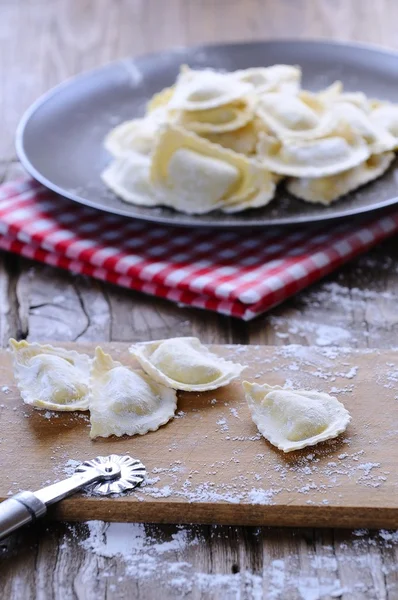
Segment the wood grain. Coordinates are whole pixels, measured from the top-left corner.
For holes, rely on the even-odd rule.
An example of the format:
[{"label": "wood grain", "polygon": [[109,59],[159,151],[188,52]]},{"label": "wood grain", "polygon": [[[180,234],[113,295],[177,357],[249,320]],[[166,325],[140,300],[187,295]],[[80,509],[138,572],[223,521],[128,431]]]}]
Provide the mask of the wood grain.
[{"label": "wood grain", "polygon": [[[364,41],[398,49],[396,30],[398,4],[393,0],[272,0],[79,0],[2,0],[0,23],[1,118],[0,161],[0,181],[19,175],[22,171],[15,159],[13,136],[18,120],[31,101],[64,78],[116,58],[184,44],[293,37]],[[9,335],[39,339],[52,333],[59,340],[139,340],[191,333],[210,343],[317,344],[319,325],[330,323],[347,331],[351,337],[335,342],[356,347],[389,348],[396,345],[398,331],[397,274],[398,251],[396,241],[392,239],[249,325],[201,311],[187,309],[77,277],[0,253],[0,319],[3,345]],[[191,590],[185,594],[189,599],[230,597],[244,600],[254,598],[253,583],[243,577],[246,570],[259,577],[263,598],[297,600],[303,597],[297,585],[301,580],[313,598],[331,599],[330,590],[342,589],[342,600],[395,600],[398,596],[398,543],[386,542],[377,531],[362,535],[342,530],[211,527],[187,527],[189,535],[198,536],[196,544],[166,558],[171,563],[177,558],[192,564]],[[0,554],[3,598],[27,600],[38,598],[74,599],[138,598],[148,600],[161,594],[165,600],[179,596],[165,585],[165,577],[142,580],[137,574],[127,573],[121,559],[100,557],[80,545],[89,532],[85,526],[52,525],[48,528],[34,527],[8,539]],[[233,594],[217,587],[205,589],[195,577],[201,574],[225,576],[234,572],[240,580],[239,592]],[[156,541],[170,540],[178,528],[171,526],[155,526],[147,530]],[[54,302],[54,297],[63,295],[66,301]],[[282,590],[275,584],[280,578]]]},{"label": "wood grain", "polygon": [[[94,520],[170,523],[209,523],[245,525],[364,527],[398,527],[398,502],[395,491],[398,486],[398,475],[394,468],[398,460],[395,423],[398,419],[398,408],[391,382],[398,372],[398,352],[390,351],[340,353],[332,359],[329,352],[313,349],[292,354],[270,346],[242,346],[211,346],[216,353],[230,360],[240,359],[247,366],[244,379],[280,386],[293,377],[297,387],[330,392],[331,387],[342,391],[345,405],[352,415],[352,422],[345,434],[318,446],[287,454],[277,450],[258,436],[247,407],[242,387],[239,381],[217,390],[199,394],[178,392],[178,416],[166,426],[144,436],[90,440],[88,434],[88,416],[80,413],[49,413],[35,410],[22,403],[14,381],[9,353],[0,352],[0,369],[2,382],[9,390],[1,405],[0,428],[4,433],[2,442],[3,456],[10,469],[0,482],[0,500],[18,491],[22,485],[27,489],[35,490],[64,475],[68,460],[80,461],[92,458],[96,455],[129,454],[139,458],[147,467],[149,484],[135,493],[123,495],[116,499],[74,495],[51,510],[53,518],[79,521]],[[135,367],[139,364],[128,353],[128,344],[104,344],[104,349],[124,364]],[[71,348],[94,355],[95,345],[78,344]]]}]

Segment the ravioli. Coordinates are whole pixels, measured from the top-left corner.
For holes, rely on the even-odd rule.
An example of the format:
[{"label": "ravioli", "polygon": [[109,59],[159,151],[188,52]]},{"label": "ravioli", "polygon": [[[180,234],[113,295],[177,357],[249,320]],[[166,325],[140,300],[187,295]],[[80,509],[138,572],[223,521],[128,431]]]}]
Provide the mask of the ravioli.
[{"label": "ravioli", "polygon": [[161,199],[158,198],[155,190],[149,180],[150,166],[151,162],[149,157],[131,154],[116,159],[104,170],[101,176],[105,184],[120,197],[125,201],[137,205],[152,207],[161,204]]},{"label": "ravioli", "polygon": [[286,138],[282,141],[266,134],[260,134],[259,142],[257,146],[258,160],[270,171],[278,174],[295,177],[305,177],[314,178],[332,175],[356,166],[366,160],[371,154],[368,146],[361,136],[346,125],[339,125],[331,135],[311,140],[298,140]]},{"label": "ravioli", "polygon": [[337,99],[338,102],[348,103],[353,105],[361,110],[365,113],[369,113],[370,109],[371,102],[363,92],[343,92]]},{"label": "ravioli", "polygon": [[126,121],[122,123],[110,131],[106,137],[104,143],[105,148],[115,157],[123,157],[132,153],[148,155],[152,152],[160,128],[168,119],[167,111],[163,109],[158,109],[145,118]]},{"label": "ravioli", "polygon": [[254,116],[254,100],[249,96],[240,101],[214,108],[200,111],[181,111],[175,115],[176,123],[188,130],[193,131],[199,134],[228,132],[237,130],[245,126]]},{"label": "ravioli", "polygon": [[130,347],[130,352],[138,361],[145,372],[157,382],[177,390],[199,391],[213,390],[226,385],[239,376],[245,367],[239,364],[228,361],[209,351],[196,337],[183,337],[135,344]]},{"label": "ravioli", "polygon": [[114,158],[102,173],[104,184],[126,202],[150,208],[164,206],[189,215],[201,215],[217,210],[227,214],[266,206],[275,198],[277,182],[283,177],[294,178],[287,184],[291,193],[307,201],[326,205],[382,174],[390,162],[389,152],[398,150],[398,105],[368,97],[362,91],[345,91],[340,80],[317,92],[301,89],[301,69],[293,65],[276,64],[268,67],[256,67],[229,72],[220,72],[210,68],[196,70],[183,65],[174,85],[164,88],[148,101],[146,117],[127,121],[110,131],[104,145]]},{"label": "ravioli", "polygon": [[157,93],[153,96],[148,103],[146,109],[148,114],[160,108],[167,106],[173,95],[175,87],[173,86],[162,89],[159,93]]},{"label": "ravioli", "polygon": [[286,185],[288,191],[293,195],[308,202],[328,205],[339,198],[379,177],[388,169],[395,157],[394,153],[388,152],[381,154],[372,156],[365,162],[347,171],[328,177],[323,177],[315,179],[302,178],[289,180]]},{"label": "ravioli", "polygon": [[31,343],[10,339],[9,343],[13,356],[14,375],[23,400],[27,404],[37,408],[58,411],[72,411],[76,410],[83,411],[88,409],[89,399],[89,384],[90,358],[86,355],[74,351],[36,343]]},{"label": "ravioli", "polygon": [[[108,187],[125,201],[138,205],[152,207],[162,205],[172,207],[191,214],[200,214],[218,208],[237,211],[256,206],[263,206],[272,199],[276,188],[272,175],[255,165],[250,176],[254,187],[247,187],[244,194],[232,196],[225,202],[223,196],[227,188],[239,179],[239,170],[225,162],[188,151],[182,152],[177,151],[171,164],[168,178],[172,185],[153,183],[150,179],[151,159],[148,157],[131,154],[113,161],[102,174],[102,178]],[[195,185],[199,186],[195,194]]]},{"label": "ravioli", "polygon": [[243,386],[252,418],[260,433],[272,444],[285,453],[301,449],[338,436],[347,428],[351,418],[349,413],[342,404],[335,397],[316,391],[292,390],[274,386],[254,384],[244,381]]},{"label": "ravioli", "polygon": [[177,80],[173,94],[168,104],[169,109],[175,110],[192,111],[200,111],[218,108],[243,99],[252,91],[253,86],[248,83],[232,78],[229,74],[217,72],[211,69],[197,70],[192,70],[185,68],[180,74]]},{"label": "ravioli", "polygon": [[371,118],[355,105],[346,102],[342,102],[335,105],[332,110],[335,117],[348,123],[351,128],[361,136],[368,145],[371,154],[376,154],[392,150],[396,144],[396,138],[388,131],[374,122]]},{"label": "ravioli", "polygon": [[274,178],[268,169],[244,156],[217,145],[175,126],[169,125],[164,130],[155,149],[152,159],[150,178],[154,185],[167,191],[173,197],[170,206],[190,214],[199,214],[221,207],[223,208],[250,200],[265,206],[273,197],[275,190]]},{"label": "ravioli", "polygon": [[259,194],[255,192],[247,196],[242,200],[238,202],[231,204],[226,204],[220,207],[221,212],[225,213],[230,214],[236,213],[244,210],[262,207],[267,205],[273,199],[277,184],[284,178],[274,174],[272,174],[272,187],[274,191],[270,193]]},{"label": "ravioli", "polygon": [[280,138],[288,137],[290,138],[309,139],[324,136],[332,130],[336,123],[336,117],[329,113],[325,113],[324,105],[314,97],[306,97],[298,95],[294,95],[277,92],[264,94],[260,99],[256,111],[259,117],[266,125],[273,134]]},{"label": "ravioli", "polygon": [[338,103],[349,103],[360,109],[365,113],[369,113],[371,106],[371,102],[363,92],[343,92],[343,85],[341,81],[335,81],[331,85],[317,93],[302,90],[299,92],[299,96],[309,103],[314,102],[323,104],[325,108],[329,107],[329,108]]},{"label": "ravioli", "polygon": [[267,132],[265,125],[256,117],[245,126],[239,129],[231,131],[202,134],[200,134],[211,142],[218,144],[235,152],[249,156],[255,153],[259,132],[263,131]]},{"label": "ravioli", "polygon": [[370,118],[373,123],[384,130],[394,137],[395,143],[394,150],[398,150],[398,105],[394,104],[386,103],[382,103],[375,107],[370,114]]},{"label": "ravioli", "polygon": [[257,67],[235,71],[232,76],[243,82],[249,83],[254,87],[257,94],[267,93],[272,91],[289,93],[293,94],[298,92],[300,88],[301,76],[301,68],[293,66],[281,64],[268,67]]},{"label": "ravioli", "polygon": [[174,417],[177,406],[177,396],[175,391],[154,381],[140,369],[134,370],[114,360],[99,347],[97,347],[91,370],[90,419],[91,425],[90,438],[129,435],[143,435],[150,431],[154,431]]}]

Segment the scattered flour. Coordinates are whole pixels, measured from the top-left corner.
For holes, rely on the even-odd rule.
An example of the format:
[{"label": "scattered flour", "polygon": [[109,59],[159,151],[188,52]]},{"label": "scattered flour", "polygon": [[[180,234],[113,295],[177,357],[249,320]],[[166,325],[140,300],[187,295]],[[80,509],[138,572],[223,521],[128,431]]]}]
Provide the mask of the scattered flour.
[{"label": "scattered flour", "polygon": [[76,467],[80,464],[81,464],[81,461],[76,460],[72,459],[69,459],[66,463],[63,472],[66,476],[67,477],[71,477],[75,472]]},{"label": "scattered flour", "polygon": [[229,429],[229,427],[225,418],[219,418],[216,423],[219,425],[221,433],[222,432],[227,432]]},{"label": "scattered flour", "polygon": [[58,413],[54,411],[50,411],[46,410],[47,411],[39,411],[39,414],[44,418],[48,420],[50,420],[53,418],[59,418],[59,414]]},{"label": "scattered flour", "polygon": [[336,325],[317,324],[312,321],[307,321],[304,319],[287,319],[280,317],[271,316],[269,320],[271,324],[277,328],[283,326],[287,326],[289,334],[301,336],[305,337],[310,336],[311,342],[320,347],[326,346],[337,345],[342,342],[347,343],[352,337],[350,332],[340,326]]},{"label": "scattered flour", "polygon": [[230,408],[230,411],[233,416],[238,419],[240,419],[238,412],[236,408]]},{"label": "scattered flour", "polygon": [[[201,551],[207,554],[210,543],[215,549],[220,542],[225,548],[225,540],[232,540],[239,535],[239,528],[211,526],[205,539],[201,530],[194,526],[170,526],[166,530],[160,526],[139,524],[113,523],[109,524],[97,521],[87,522],[88,536],[81,544],[86,550],[105,561],[98,572],[100,577],[109,578],[113,575],[108,570],[106,559],[118,558],[117,581],[157,582],[163,587],[167,597],[206,597],[236,600],[285,600],[289,598],[304,600],[323,600],[327,598],[340,598],[346,595],[351,598],[362,598],[369,591],[366,572],[369,567],[369,554],[389,549],[398,550],[398,531],[383,530],[371,534],[366,530],[358,530],[347,534],[332,546],[326,542],[316,544],[309,552],[309,563],[301,563],[298,551],[267,560],[255,570],[243,569],[230,556],[225,558],[223,568],[230,568],[229,572],[206,573],[194,566],[192,556],[200,556]],[[343,585],[346,569],[365,571],[363,581],[352,583],[348,586]],[[252,533],[261,545],[261,538],[266,539],[269,534],[268,528],[258,528]],[[393,560],[383,574],[395,576],[398,572],[398,565]],[[75,526],[70,526],[70,532],[74,533]],[[113,591],[117,590],[117,584],[113,583]]]},{"label": "scattered flour", "polygon": [[249,572],[224,574],[220,573],[214,574],[194,571],[192,563],[179,557],[182,553],[189,554],[190,548],[207,543],[204,539],[199,537],[193,528],[178,527],[169,540],[158,542],[159,536],[152,534],[150,526],[139,524],[113,523],[109,524],[97,521],[92,521],[87,523],[89,534],[86,540],[81,543],[83,547],[101,557],[106,558],[118,557],[123,561],[125,569],[125,577],[133,577],[138,580],[158,579],[169,589],[180,597],[190,593],[195,586],[202,593],[217,592],[225,598],[241,598],[241,590],[254,600],[259,600],[263,598],[262,585],[262,576]]},{"label": "scattered flour", "polygon": [[380,301],[380,299],[390,302],[395,303],[396,299],[396,294],[388,291],[382,292],[371,290],[347,287],[336,282],[327,282],[320,285],[315,290],[308,290],[304,295],[304,302],[312,307],[322,307],[323,309],[338,305],[344,312],[348,313],[354,310],[365,309],[370,301]]},{"label": "scattered flour", "polygon": [[315,343],[320,346],[328,346],[333,345],[342,341],[346,341],[351,338],[351,334],[346,330],[340,327],[336,326],[324,325],[320,325],[316,330],[316,338]]}]

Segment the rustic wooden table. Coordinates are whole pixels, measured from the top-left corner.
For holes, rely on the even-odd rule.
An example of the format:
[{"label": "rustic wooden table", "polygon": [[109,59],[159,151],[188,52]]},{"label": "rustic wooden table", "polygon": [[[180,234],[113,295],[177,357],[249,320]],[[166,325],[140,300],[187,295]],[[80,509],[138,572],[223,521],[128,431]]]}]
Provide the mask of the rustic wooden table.
[{"label": "rustic wooden table", "polygon": [[[268,528],[144,526],[112,526],[105,536],[106,524],[86,525],[55,524],[30,528],[0,544],[1,597],[25,600],[33,598],[81,599],[120,598],[216,598],[323,599],[331,598],[398,599],[398,533],[390,532],[272,529]],[[120,57],[158,50],[176,45],[284,37],[359,40],[398,48],[398,2],[392,0],[163,0],[2,0],[0,10],[1,97],[0,182],[11,179],[22,172],[14,155],[13,134],[22,112],[38,95],[69,76]],[[180,335],[198,335],[205,343],[304,344],[331,343],[361,347],[387,348],[397,344],[398,322],[398,254],[396,240],[390,240],[256,321],[248,324],[210,313],[193,310],[23,260],[6,253],[0,253],[0,339],[4,346],[11,335],[17,338],[92,341],[114,340],[131,341]],[[124,557],[114,556],[116,543],[122,544]]]}]

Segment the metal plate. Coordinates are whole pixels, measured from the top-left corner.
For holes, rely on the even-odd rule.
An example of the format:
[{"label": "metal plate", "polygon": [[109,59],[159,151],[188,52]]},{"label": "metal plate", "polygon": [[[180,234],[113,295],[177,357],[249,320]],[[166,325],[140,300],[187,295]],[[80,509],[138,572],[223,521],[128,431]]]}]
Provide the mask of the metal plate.
[{"label": "metal plate", "polygon": [[46,186],[64,196],[80,203],[113,213],[154,222],[185,226],[248,227],[304,223],[355,215],[398,203],[398,166],[397,161],[381,179],[360,189],[330,207],[308,204],[293,198],[281,188],[273,202],[268,207],[248,211],[231,216],[216,212],[198,216],[185,215],[167,208],[144,208],[128,204],[119,199],[103,185],[99,175],[110,159],[102,144],[104,136],[113,127],[122,121],[143,115],[147,100],[156,92],[174,82],[181,64],[185,63],[194,68],[212,67],[229,70],[280,63],[299,64],[303,70],[303,87],[316,91],[338,79],[344,82],[345,89],[351,91],[360,90],[371,96],[398,102],[398,53],[361,45],[322,42],[292,41],[271,41],[265,42],[182,48],[138,58],[121,60],[81,75],[60,85],[41,98],[27,111],[18,128],[16,142],[19,158],[29,173]]}]

